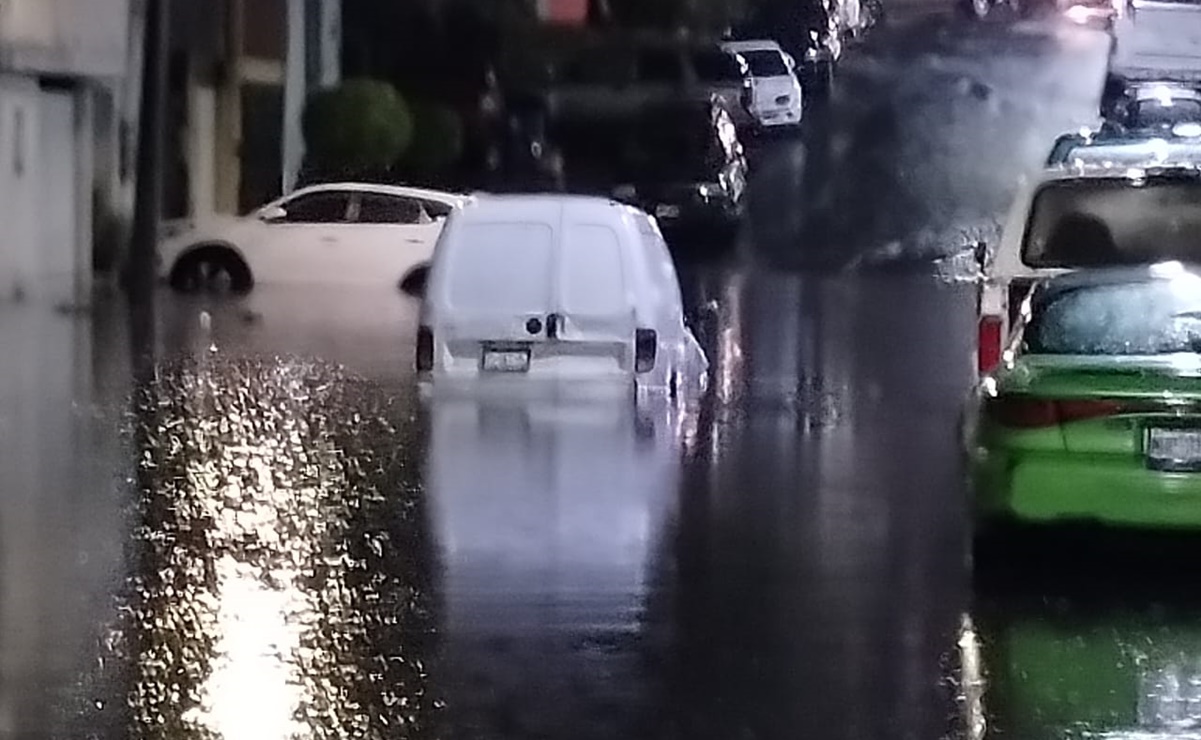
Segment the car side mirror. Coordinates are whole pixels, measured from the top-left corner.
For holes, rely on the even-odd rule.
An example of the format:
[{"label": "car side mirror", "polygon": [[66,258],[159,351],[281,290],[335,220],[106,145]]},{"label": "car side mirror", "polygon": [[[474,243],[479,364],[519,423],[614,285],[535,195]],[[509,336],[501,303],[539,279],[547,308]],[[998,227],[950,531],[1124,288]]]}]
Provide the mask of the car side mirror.
[{"label": "car side mirror", "polygon": [[784,58],[787,66],[791,71],[795,71],[797,67],[797,63],[795,59],[791,54],[785,53]]},{"label": "car side mirror", "polygon": [[287,216],[287,212],[282,206],[270,206],[260,210],[259,215],[260,220],[267,223],[271,223],[283,221]]}]

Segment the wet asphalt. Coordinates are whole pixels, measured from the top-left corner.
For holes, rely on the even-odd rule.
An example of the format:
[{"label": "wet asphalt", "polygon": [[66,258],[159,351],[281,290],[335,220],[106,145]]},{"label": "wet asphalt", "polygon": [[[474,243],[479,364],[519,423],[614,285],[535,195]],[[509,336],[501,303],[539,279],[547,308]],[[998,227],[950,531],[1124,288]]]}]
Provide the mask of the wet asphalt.
[{"label": "wet asphalt", "polygon": [[979,589],[964,563],[969,528],[956,422],[974,375],[975,293],[959,253],[970,238],[993,238],[1018,178],[1041,160],[1056,133],[1090,122],[1100,88],[1103,43],[1099,34],[1045,24],[964,24],[937,18],[879,32],[844,63],[834,100],[811,110],[803,136],[755,146],[750,225],[729,252],[675,245],[688,302],[714,367],[710,396],[682,407],[555,399],[420,400],[409,373],[416,302],[392,294],[261,287],[242,301],[160,296],[153,363],[140,362],[118,301],[100,300],[91,314],[68,314],[29,304],[0,308],[0,736],[8,738],[696,738],[1189,737],[1201,721],[1201,614],[1177,592],[1135,597],[1117,580],[1102,597],[1078,598],[1067,581],[1018,597]]}]

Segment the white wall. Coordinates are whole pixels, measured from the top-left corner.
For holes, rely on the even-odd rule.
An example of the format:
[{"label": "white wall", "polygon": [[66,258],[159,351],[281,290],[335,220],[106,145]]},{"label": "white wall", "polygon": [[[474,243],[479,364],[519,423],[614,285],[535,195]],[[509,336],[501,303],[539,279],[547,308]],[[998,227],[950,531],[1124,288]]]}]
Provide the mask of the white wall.
[{"label": "white wall", "polygon": [[40,90],[33,80],[17,76],[0,74],[0,222],[3,226],[0,230],[0,300],[8,300],[24,295],[37,268],[35,259],[39,238],[38,219],[36,211],[41,193],[37,176],[40,154],[37,135],[40,125]]},{"label": "white wall", "polygon": [[304,147],[301,119],[307,95],[306,66],[306,0],[287,0],[287,51],[285,69],[283,137],[281,150],[283,167],[281,192],[286,194],[293,190],[303,161]]},{"label": "white wall", "polygon": [[[284,136],[282,144],[283,177],[282,192],[287,193],[292,191],[302,164],[305,150],[301,122],[305,100],[313,89],[336,85],[341,80],[341,0],[288,0],[288,39],[285,72],[285,89]],[[307,68],[311,59],[315,59],[318,67],[316,79],[310,79]],[[309,40],[314,37],[318,40],[318,49],[309,48]],[[313,29],[317,32],[312,36],[306,32]]]},{"label": "white wall", "polygon": [[217,95],[213,88],[193,82],[189,89],[187,147],[191,215],[202,218],[216,212],[216,169],[215,154],[217,147]]},{"label": "white wall", "polygon": [[0,67],[17,70],[39,71],[57,74],[112,77],[124,75],[129,41],[130,0],[5,0],[0,5]]},{"label": "white wall", "polygon": [[37,174],[40,188],[38,198],[39,207],[37,229],[40,235],[35,245],[36,253],[31,263],[36,278],[69,279],[73,276],[77,212],[76,184],[78,177],[74,147],[70,145],[74,138],[74,97],[70,92],[52,91],[41,94],[41,123],[38,130],[40,142],[40,163]]},{"label": "white wall", "polygon": [[55,304],[85,300],[91,264],[91,206],[93,139],[90,93],[40,89],[32,78],[0,74],[0,301],[26,298]]},{"label": "white wall", "polygon": [[320,78],[317,85],[324,87],[337,84],[341,79],[342,27],[341,0],[320,0],[320,34],[322,47],[319,52],[320,56]]}]

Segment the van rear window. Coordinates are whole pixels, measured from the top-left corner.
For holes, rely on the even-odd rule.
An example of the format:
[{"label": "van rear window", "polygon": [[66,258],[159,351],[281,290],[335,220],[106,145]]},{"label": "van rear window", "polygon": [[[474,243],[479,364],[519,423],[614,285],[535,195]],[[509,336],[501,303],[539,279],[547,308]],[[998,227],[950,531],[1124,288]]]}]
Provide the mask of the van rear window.
[{"label": "van rear window", "polygon": [[553,266],[553,233],[547,225],[535,223],[477,223],[463,226],[458,239],[458,248],[452,253],[449,286],[449,300],[455,309],[476,312],[482,311],[519,314],[546,312],[551,304],[551,273]]},{"label": "van rear window", "polygon": [[1201,256],[1201,182],[1193,177],[1151,176],[1142,180],[1124,178],[1091,178],[1053,182],[1043,186],[1035,195],[1022,247],[1022,262],[1030,267],[1041,268],[1144,264],[1167,260],[1197,261]]},{"label": "van rear window", "polygon": [[627,298],[621,247],[617,234],[610,227],[599,225],[574,225],[568,228],[563,258],[563,305],[569,314],[598,315],[610,315],[628,311],[630,306]]}]

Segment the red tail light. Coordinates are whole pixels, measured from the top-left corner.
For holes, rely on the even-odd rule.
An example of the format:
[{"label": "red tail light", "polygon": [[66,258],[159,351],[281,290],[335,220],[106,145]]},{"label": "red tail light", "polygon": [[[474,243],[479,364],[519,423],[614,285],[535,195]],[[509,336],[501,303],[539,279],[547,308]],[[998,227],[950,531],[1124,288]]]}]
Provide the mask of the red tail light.
[{"label": "red tail light", "polygon": [[434,363],[434,338],[432,330],[426,326],[419,326],[417,335],[415,365],[418,372],[427,372],[432,370]]},{"label": "red tail light", "polygon": [[980,318],[978,332],[978,368],[981,374],[991,373],[1000,363],[1002,354],[1002,336],[1003,322],[1001,316],[987,315]]},{"label": "red tail light", "polygon": [[1107,400],[1054,400],[1009,396],[1002,396],[988,401],[986,408],[988,415],[996,422],[1006,427],[1026,429],[1049,427],[1067,423],[1117,415],[1134,409],[1119,401]]},{"label": "red tail light", "polygon": [[655,366],[657,351],[657,332],[649,329],[637,329],[635,336],[635,373],[649,373]]}]

